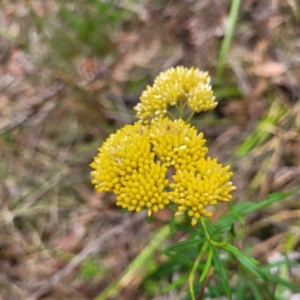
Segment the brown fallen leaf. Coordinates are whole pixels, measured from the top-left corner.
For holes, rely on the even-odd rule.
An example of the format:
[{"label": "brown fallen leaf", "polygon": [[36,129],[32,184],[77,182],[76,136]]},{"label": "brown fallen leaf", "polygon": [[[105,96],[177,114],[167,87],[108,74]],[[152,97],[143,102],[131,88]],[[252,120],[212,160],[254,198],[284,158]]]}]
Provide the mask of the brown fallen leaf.
[{"label": "brown fallen leaf", "polygon": [[272,61],[268,61],[268,62],[263,63],[254,67],[254,73],[258,76],[266,78],[270,78],[278,76],[282,74],[287,70],[286,66],[282,63]]}]

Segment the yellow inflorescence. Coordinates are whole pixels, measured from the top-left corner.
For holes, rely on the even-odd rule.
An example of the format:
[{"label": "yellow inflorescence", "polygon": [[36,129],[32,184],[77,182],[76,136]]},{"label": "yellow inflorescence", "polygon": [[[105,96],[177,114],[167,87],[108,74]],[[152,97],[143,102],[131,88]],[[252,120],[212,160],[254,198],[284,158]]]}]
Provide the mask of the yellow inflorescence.
[{"label": "yellow inflorescence", "polygon": [[138,112],[138,117],[144,121],[151,120],[148,125],[138,122],[132,125],[127,125],[113,134],[104,142],[91,166],[95,170],[91,173],[93,178],[92,182],[98,191],[115,193],[117,197],[116,204],[130,211],[140,211],[146,207],[149,216],[170,203],[174,203],[177,207],[176,216],[185,212],[191,217],[191,222],[194,226],[200,217],[208,217],[212,214],[209,210],[209,206],[215,205],[220,201],[228,201],[232,198],[230,192],[237,188],[229,181],[233,173],[229,171],[230,166],[225,167],[217,163],[217,159],[205,158],[208,150],[204,145],[205,141],[202,133],[198,133],[196,128],[179,119],[173,121],[162,117],[165,113],[168,105],[178,106],[186,105],[179,102],[185,99],[187,104],[192,111],[210,110],[216,106],[209,82],[208,74],[193,68],[189,69],[178,67],[161,73],[156,79],[153,87],[148,87],[141,97],[141,103],[135,108]]},{"label": "yellow inflorescence", "polygon": [[216,205],[218,201],[229,201],[231,198],[230,192],[236,189],[229,180],[233,174],[232,172],[228,172],[229,166],[225,167],[217,163],[217,159],[212,160],[209,156],[207,159],[201,158],[196,164],[196,168],[189,171],[185,169],[179,169],[173,177],[174,183],[169,184],[174,190],[170,193],[169,198],[178,205],[178,209],[176,215],[179,215],[187,211],[189,216],[192,218],[192,225],[195,225],[201,216],[208,217],[212,214],[205,208],[208,206]]},{"label": "yellow inflorescence", "polygon": [[155,120],[151,123],[151,127],[149,131],[152,145],[153,146],[152,150],[159,158],[162,161],[168,166],[175,166],[176,169],[180,168],[184,168],[188,170],[195,166],[196,163],[199,159],[204,157],[208,150],[204,145],[206,141],[203,137],[203,133],[198,134],[197,130],[189,124],[187,124],[181,119],[173,121],[167,118]]},{"label": "yellow inflorescence", "polygon": [[142,94],[140,98],[140,103],[133,109],[137,111],[137,118],[146,122],[156,118],[165,116],[169,106],[178,106],[180,109],[187,105],[192,112],[197,112],[210,110],[215,108],[217,104],[210,84],[210,78],[207,72],[202,72],[197,68],[192,68],[188,69],[181,66],[169,69],[159,74],[152,87],[148,86]]},{"label": "yellow inflorescence", "polygon": [[99,151],[98,155],[94,158],[94,162],[90,166],[96,170],[91,173],[93,178],[92,182],[98,191],[112,191],[116,193],[119,191],[120,185],[120,181],[123,179],[134,170],[145,167],[145,161],[151,157],[153,158],[154,154],[150,150],[148,130],[146,126],[137,123],[133,125],[128,125],[119,130],[114,134],[110,135],[108,139],[103,143],[102,147],[98,149]]},{"label": "yellow inflorescence", "polygon": [[138,122],[133,125],[128,125],[114,133],[107,139],[99,150],[99,154],[95,157],[91,167],[95,169],[91,174],[93,178],[92,182],[98,191],[110,191],[118,195],[116,204],[131,211],[139,211],[144,208],[148,208],[148,214],[151,215],[152,211],[156,212],[159,209],[163,209],[165,205],[169,203],[164,190],[169,182],[165,177],[167,167],[159,162],[155,162],[155,154],[151,152],[150,137],[147,127]]}]

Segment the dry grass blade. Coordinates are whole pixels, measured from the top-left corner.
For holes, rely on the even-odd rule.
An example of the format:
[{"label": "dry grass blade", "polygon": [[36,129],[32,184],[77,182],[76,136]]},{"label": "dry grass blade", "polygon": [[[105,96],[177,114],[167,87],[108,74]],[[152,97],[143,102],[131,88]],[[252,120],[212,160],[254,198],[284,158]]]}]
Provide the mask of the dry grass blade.
[{"label": "dry grass blade", "polygon": [[25,198],[20,206],[20,208],[15,209],[13,212],[14,217],[21,215],[33,204],[35,203],[44,195],[50,190],[54,188],[57,184],[69,174],[69,168],[65,168],[63,169],[53,176],[47,181],[42,184],[42,186],[32,193]]}]

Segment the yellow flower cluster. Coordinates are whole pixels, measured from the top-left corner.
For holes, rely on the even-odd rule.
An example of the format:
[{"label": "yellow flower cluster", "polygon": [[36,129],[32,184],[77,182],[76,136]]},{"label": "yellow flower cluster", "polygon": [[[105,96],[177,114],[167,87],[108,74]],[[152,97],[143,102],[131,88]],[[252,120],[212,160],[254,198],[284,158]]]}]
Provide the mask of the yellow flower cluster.
[{"label": "yellow flower cluster", "polygon": [[178,206],[177,216],[183,213],[187,210],[189,215],[192,219],[192,225],[196,224],[198,219],[202,216],[207,217],[211,216],[211,212],[207,211],[206,206],[216,205],[218,201],[229,201],[231,198],[230,192],[236,189],[229,180],[233,173],[229,171],[229,166],[225,167],[217,163],[217,159],[212,160],[209,156],[207,159],[202,158],[196,163],[196,167],[189,171],[185,169],[178,169],[173,177],[174,183],[170,183],[170,187],[174,189],[170,194],[170,197]]},{"label": "yellow flower cluster", "polygon": [[[192,225],[195,225],[200,217],[209,217],[212,213],[208,210],[209,206],[215,205],[220,201],[229,201],[231,197],[230,193],[237,188],[229,181],[233,174],[229,170],[229,166],[225,167],[217,163],[217,160],[206,156],[208,149],[204,146],[205,140],[202,133],[198,133],[194,127],[180,119],[172,120],[161,117],[165,112],[167,105],[177,105],[183,98],[187,99],[187,105],[194,111],[210,109],[216,106],[209,84],[209,78],[207,74],[193,68],[189,69],[180,67],[168,70],[159,75],[152,88],[148,87],[141,97],[142,103],[137,106],[138,115],[143,121],[150,120],[149,124],[138,122],[132,125],[127,125],[113,134],[104,142],[91,166],[94,170],[92,174],[92,182],[98,191],[115,193],[117,197],[116,204],[130,211],[140,211],[145,208],[149,216],[171,203],[175,204],[177,208],[176,216],[185,212],[190,216]],[[208,98],[201,94],[204,90]]]},{"label": "yellow flower cluster", "polygon": [[158,161],[155,161],[155,154],[151,151],[150,138],[147,126],[138,123],[132,125],[127,125],[110,136],[98,150],[100,151],[90,166],[95,169],[91,174],[93,178],[92,182],[98,191],[114,192],[117,196],[117,205],[126,208],[130,211],[138,211],[147,207],[149,216],[154,212],[164,208],[165,205],[169,203],[165,189],[169,182],[166,178],[167,167]]},{"label": "yellow flower cluster", "polygon": [[152,121],[150,131],[151,143],[153,148],[152,150],[157,156],[162,161],[168,166],[175,166],[176,169],[183,167],[188,170],[192,168],[199,159],[204,157],[208,150],[204,145],[206,141],[203,137],[203,133],[198,134],[196,129],[187,124],[181,119],[173,121],[167,118]]},{"label": "yellow flower cluster", "polygon": [[169,106],[177,106],[181,111],[187,105],[192,112],[197,112],[210,110],[215,108],[217,104],[210,84],[210,78],[207,72],[202,72],[197,68],[192,68],[188,69],[180,66],[178,67],[169,69],[159,74],[155,80],[153,86],[148,86],[141,96],[140,101],[134,109],[137,111],[137,118],[143,121],[148,122],[156,118],[165,116]]}]

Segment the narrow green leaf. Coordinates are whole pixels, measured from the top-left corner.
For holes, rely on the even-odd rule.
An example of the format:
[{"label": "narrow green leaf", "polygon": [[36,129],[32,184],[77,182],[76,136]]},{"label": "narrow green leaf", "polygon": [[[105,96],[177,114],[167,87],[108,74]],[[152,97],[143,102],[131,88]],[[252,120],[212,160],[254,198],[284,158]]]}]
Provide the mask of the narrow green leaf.
[{"label": "narrow green leaf", "polygon": [[237,257],[240,256],[238,257],[242,257],[246,260],[249,260],[249,263],[253,263],[254,265],[258,265],[259,263],[258,261],[251,257],[250,257],[247,255],[243,253],[236,247],[229,244],[226,244],[222,247],[227,250],[233,254]]},{"label": "narrow green leaf", "polygon": [[243,216],[236,210],[235,205],[233,205],[230,207],[230,211],[235,218],[243,225],[245,225],[245,222]]},{"label": "narrow green leaf", "polygon": [[253,260],[253,258],[248,257],[244,255],[235,255],[235,256],[240,263],[242,264],[247,271],[248,272],[252,274],[257,278],[262,278],[258,268],[257,267],[257,266]]},{"label": "narrow green leaf", "polygon": [[270,194],[265,200],[258,202],[253,205],[254,204],[250,202],[249,204],[244,206],[239,209],[240,214],[245,215],[253,212],[263,208],[267,207],[276,202],[288,196],[292,195],[295,191],[293,190],[290,191]]},{"label": "narrow green leaf", "polygon": [[208,255],[206,263],[204,267],[203,271],[199,280],[200,283],[202,283],[206,277],[208,272],[211,265],[212,258],[213,252],[212,246],[210,246]]},{"label": "narrow green leaf", "polygon": [[298,265],[300,268],[300,263],[295,260],[283,259],[285,260],[278,261],[271,263],[268,264],[261,267],[262,270],[265,271],[270,272],[270,269],[276,267],[280,267],[281,265],[288,266],[286,267],[294,266]]},{"label": "narrow green leaf", "polygon": [[251,281],[249,281],[248,284],[253,294],[255,300],[265,300],[262,296],[257,287],[255,283]]},{"label": "narrow green leaf", "polygon": [[187,279],[188,278],[188,274],[185,274],[178,278],[178,279],[167,286],[162,290],[162,293],[164,293],[168,292],[173,289],[177,287],[178,286],[182,285]]},{"label": "narrow green leaf", "polygon": [[245,281],[243,277],[243,274],[239,273],[237,274],[238,276],[238,281],[236,287],[236,299],[242,299],[244,298],[246,294],[246,290],[247,286]]},{"label": "narrow green leaf", "polygon": [[295,192],[294,190],[289,190],[291,191],[270,194],[265,200],[258,202],[247,202],[239,203],[234,205],[234,213],[231,211],[226,214],[213,224],[216,229],[213,235],[219,233],[225,232],[229,230],[231,226],[231,225],[237,218],[234,216],[237,214],[241,216],[243,216],[269,206],[278,201],[279,201]]},{"label": "narrow green leaf", "polygon": [[172,245],[166,249],[165,249],[163,253],[166,254],[180,250],[184,249],[188,249],[192,246],[198,246],[201,244],[205,241],[205,238],[202,238],[198,239],[188,239],[188,240],[177,243],[174,245]]},{"label": "narrow green leaf", "polygon": [[222,285],[228,298],[231,298],[231,294],[228,277],[227,277],[225,268],[215,248],[213,250],[213,259],[215,270],[216,270],[218,274]]},{"label": "narrow green leaf", "polygon": [[261,275],[261,277],[266,279],[270,281],[284,286],[296,292],[300,292],[300,287],[293,284],[287,281],[286,280],[279,277],[270,273],[270,272],[263,271],[263,273],[260,269]]}]

